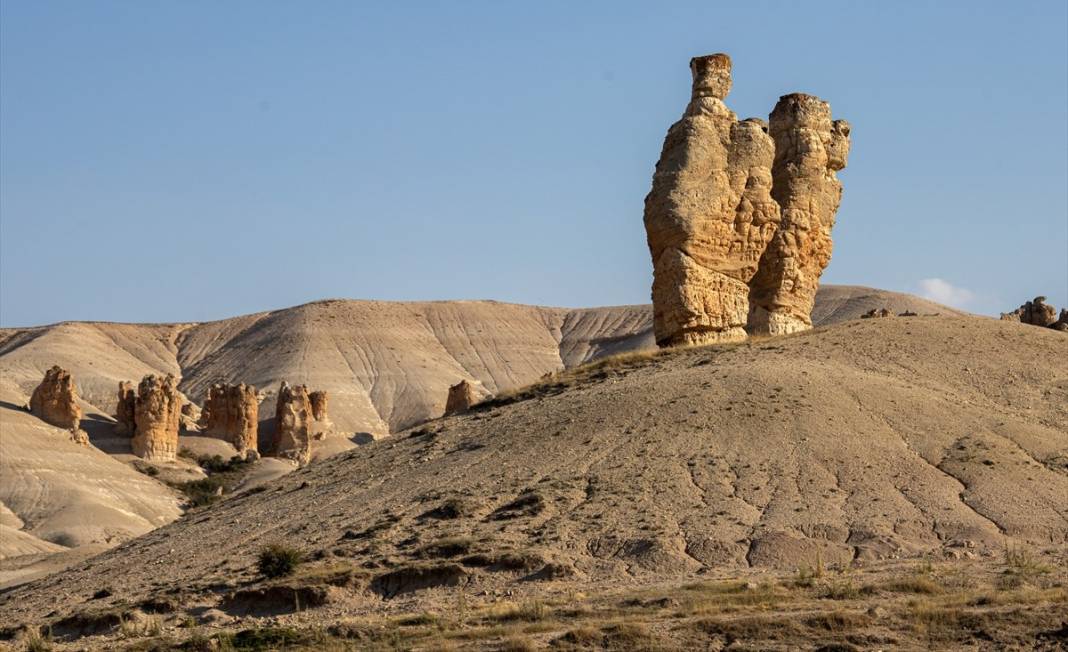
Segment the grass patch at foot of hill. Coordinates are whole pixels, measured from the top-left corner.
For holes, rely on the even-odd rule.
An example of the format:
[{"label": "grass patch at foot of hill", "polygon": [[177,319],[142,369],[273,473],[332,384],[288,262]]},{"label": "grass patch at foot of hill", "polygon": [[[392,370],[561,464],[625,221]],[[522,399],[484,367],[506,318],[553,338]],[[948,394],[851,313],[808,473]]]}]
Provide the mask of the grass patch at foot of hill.
[{"label": "grass patch at foot of hill", "polygon": [[[212,456],[201,456],[194,459],[198,464],[209,476],[205,478],[183,483],[176,483],[171,485],[185,494],[194,508],[211,504],[232,491],[247,475],[251,462],[238,456],[234,456],[227,460],[218,455]],[[184,449],[181,456],[193,459],[188,451]]]}]

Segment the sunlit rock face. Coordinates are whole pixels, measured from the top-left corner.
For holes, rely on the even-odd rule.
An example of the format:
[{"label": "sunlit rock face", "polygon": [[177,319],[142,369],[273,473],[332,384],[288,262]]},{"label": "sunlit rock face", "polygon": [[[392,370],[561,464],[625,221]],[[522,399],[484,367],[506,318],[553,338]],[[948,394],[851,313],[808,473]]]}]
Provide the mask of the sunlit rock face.
[{"label": "sunlit rock face", "polygon": [[181,412],[182,398],[177,388],[178,382],[173,373],[163,377],[152,375],[147,376],[139,383],[135,406],[135,431],[131,443],[134,454],[145,459],[157,461],[175,460],[178,450],[178,440]]},{"label": "sunlit rock face", "polygon": [[255,386],[242,384],[216,384],[211,387],[199,419],[199,425],[203,434],[225,440],[233,444],[239,454],[244,454],[247,450],[257,450],[258,414],[259,401]]},{"label": "sunlit rock face", "polygon": [[774,143],[763,120],[754,119],[740,120],[723,102],[731,88],[731,59],[723,53],[691,59],[692,86],[691,99],[681,119],[669,128],[645,205],[644,222],[654,269],[653,293],[655,341],[661,346],[737,341],[746,338],[745,326],[749,310],[749,283],[780,220],[780,209],[771,196]]},{"label": "sunlit rock face", "polygon": [[814,96],[796,93],[781,97],[770,116],[770,132],[774,142],[774,155],[772,195],[781,210],[781,222],[762,256],[757,273],[750,281],[750,302],[749,331],[755,334],[785,334],[812,328],[811,314],[822,273],[829,263],[832,252],[832,232],[842,195],[842,185],[836,173],[846,166],[850,143],[850,126],[845,120],[832,120],[830,104]]}]

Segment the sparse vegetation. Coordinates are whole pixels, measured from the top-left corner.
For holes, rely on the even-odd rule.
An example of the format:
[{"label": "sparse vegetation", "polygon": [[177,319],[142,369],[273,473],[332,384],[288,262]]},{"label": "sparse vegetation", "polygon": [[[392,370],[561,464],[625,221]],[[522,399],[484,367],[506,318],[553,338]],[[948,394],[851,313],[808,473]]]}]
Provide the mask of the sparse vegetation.
[{"label": "sparse vegetation", "polygon": [[301,551],[295,548],[281,544],[270,544],[261,549],[258,558],[258,568],[263,575],[269,578],[283,577],[293,573],[303,560],[303,555]]},{"label": "sparse vegetation", "polygon": [[228,460],[224,460],[220,455],[193,457],[189,450],[184,448],[180,456],[192,459],[208,474],[207,478],[171,485],[185,493],[193,507],[198,507],[212,504],[228,493],[243,480],[248,470],[249,462],[238,456],[234,456]]},{"label": "sparse vegetation", "polygon": [[52,649],[52,637],[50,632],[43,633],[34,627],[25,632],[22,638],[22,642],[27,652],[50,652]]},{"label": "sparse vegetation", "polygon": [[143,615],[138,617],[122,616],[119,625],[119,634],[122,639],[131,639],[153,637],[159,636],[162,632],[162,621],[158,616],[150,615]]}]

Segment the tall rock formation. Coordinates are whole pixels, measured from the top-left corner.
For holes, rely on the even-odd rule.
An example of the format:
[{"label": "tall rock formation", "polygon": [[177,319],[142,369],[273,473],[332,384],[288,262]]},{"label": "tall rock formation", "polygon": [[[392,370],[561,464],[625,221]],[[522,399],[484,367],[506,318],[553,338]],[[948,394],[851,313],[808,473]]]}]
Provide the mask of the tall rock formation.
[{"label": "tall rock formation", "polygon": [[178,450],[178,438],[182,399],[177,387],[178,381],[172,373],[163,378],[153,375],[146,376],[139,384],[134,410],[135,430],[131,444],[135,455],[149,460],[160,461],[174,460]]},{"label": "tall rock formation", "polygon": [[311,407],[312,415],[313,420],[323,424],[329,423],[328,410],[328,392],[324,390],[318,390],[309,393],[309,399]]},{"label": "tall rock formation", "polygon": [[209,393],[200,415],[199,424],[204,434],[225,440],[233,444],[240,454],[257,450],[258,406],[259,402],[256,387],[243,384],[215,384],[209,389]]},{"label": "tall rock formation", "polygon": [[660,346],[736,341],[746,338],[745,326],[749,310],[749,283],[780,219],[780,211],[772,196],[772,164],[775,157],[774,143],[764,122],[756,119],[739,120],[723,102],[731,88],[731,59],[724,53],[691,59],[692,95],[683,117],[669,129],[645,205],[644,222],[654,269],[653,294],[655,339]]},{"label": "tall rock formation", "polygon": [[468,410],[477,402],[478,398],[473,385],[466,380],[461,380],[458,384],[454,385],[449,388],[444,415],[459,414]]},{"label": "tall rock formation", "polygon": [[781,209],[782,218],[773,238],[763,253],[757,273],[750,281],[750,304],[749,329],[751,333],[779,335],[811,328],[811,314],[820,277],[830,260],[832,251],[831,233],[842,194],[842,185],[835,173],[846,166],[850,143],[850,125],[844,120],[832,120],[830,104],[814,96],[796,93],[781,97],[770,115],[770,130],[775,149],[772,194]]},{"label": "tall rock formation", "polygon": [[71,431],[73,440],[84,445],[89,445],[88,435],[79,427],[83,412],[77,402],[78,398],[76,388],[71,374],[58,366],[54,366],[46,372],[42,381],[33,391],[30,401],[30,410],[33,415],[54,426]]},{"label": "tall rock formation", "polygon": [[331,426],[327,412],[328,395],[325,391],[309,392],[305,385],[291,386],[284,381],[280,387],[276,403],[275,424],[274,455],[295,460],[301,464],[306,464],[311,459],[312,440],[322,439],[329,430]]},{"label": "tall rock formation", "polygon": [[136,429],[135,422],[135,416],[136,394],[133,383],[128,381],[120,381],[118,391],[116,411],[116,423],[114,428],[116,433],[132,437]]}]

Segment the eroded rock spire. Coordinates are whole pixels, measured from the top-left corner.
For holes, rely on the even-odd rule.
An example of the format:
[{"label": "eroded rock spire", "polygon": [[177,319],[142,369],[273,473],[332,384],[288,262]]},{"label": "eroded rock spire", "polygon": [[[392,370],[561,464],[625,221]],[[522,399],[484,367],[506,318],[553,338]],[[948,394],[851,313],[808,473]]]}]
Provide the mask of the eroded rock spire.
[{"label": "eroded rock spire", "polygon": [[749,283],[780,219],[779,207],[771,197],[774,143],[764,122],[756,119],[739,120],[723,101],[731,89],[731,59],[724,53],[691,59],[692,95],[683,117],[669,129],[645,205],[644,221],[654,269],[653,297],[655,338],[659,345],[699,344],[743,340],[746,336],[745,327],[749,309]]},{"label": "eroded rock spire", "polygon": [[820,277],[830,260],[832,251],[831,233],[842,194],[842,185],[835,173],[845,167],[850,146],[850,124],[843,120],[832,120],[830,105],[818,97],[796,93],[782,96],[770,115],[770,132],[775,144],[772,195],[780,207],[782,218],[774,237],[761,257],[758,273],[750,280],[750,304],[749,331],[755,334],[785,334],[811,328],[811,314]]},{"label": "eroded rock spire", "polygon": [[139,385],[134,409],[135,431],[131,443],[134,454],[145,459],[159,461],[175,460],[178,450],[178,441],[182,399],[177,387],[178,381],[172,373],[163,377],[152,375],[145,376]]},{"label": "eroded rock spire", "polygon": [[70,431],[73,441],[88,446],[88,436],[80,427],[82,414],[73,377],[68,371],[58,366],[53,366],[45,374],[40,384],[34,389],[30,401],[30,412],[49,424]]},{"label": "eroded rock spire", "polygon": [[229,441],[242,456],[248,451],[257,451],[258,413],[259,400],[255,386],[243,384],[217,384],[211,386],[199,418],[199,425],[205,434]]}]

